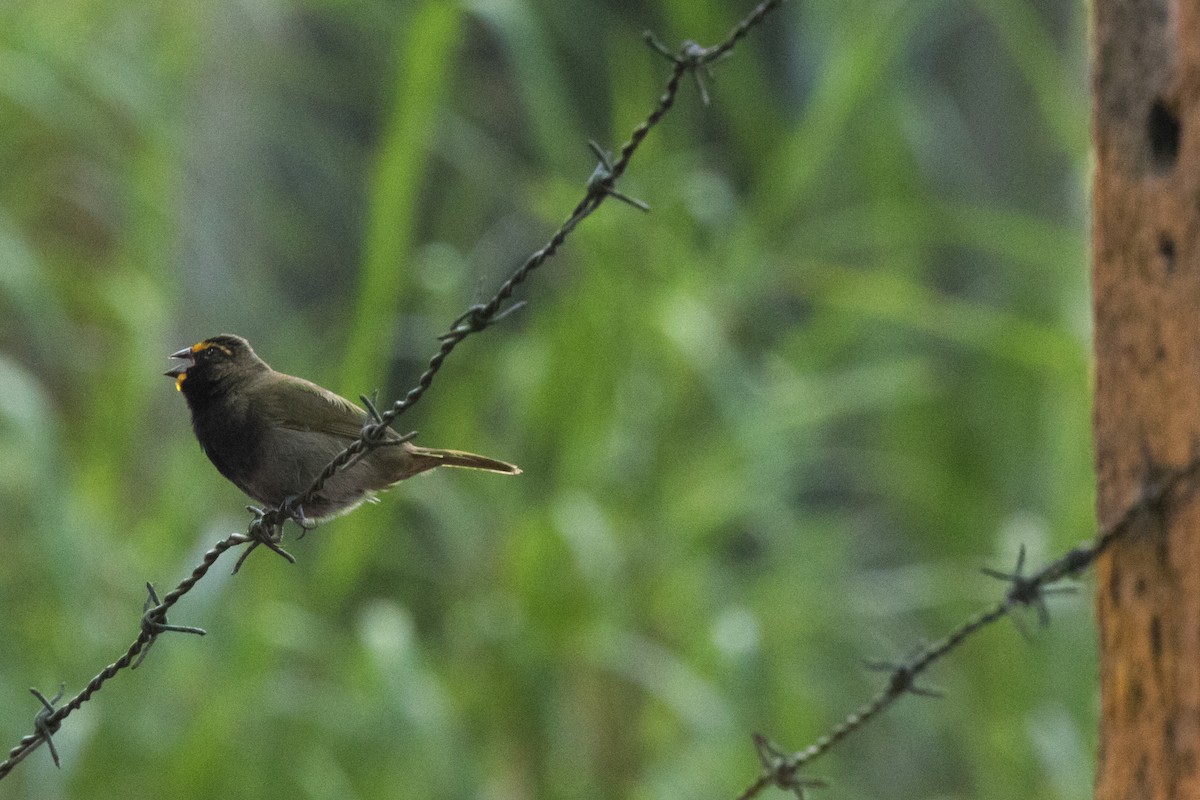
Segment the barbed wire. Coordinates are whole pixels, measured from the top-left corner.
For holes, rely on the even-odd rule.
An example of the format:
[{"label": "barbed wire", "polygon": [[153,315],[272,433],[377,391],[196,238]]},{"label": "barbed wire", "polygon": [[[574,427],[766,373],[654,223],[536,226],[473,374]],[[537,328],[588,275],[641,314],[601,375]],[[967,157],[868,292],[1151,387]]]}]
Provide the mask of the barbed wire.
[{"label": "barbed wire", "polygon": [[[143,615],[139,634],[122,656],[102,670],[76,695],[65,706],[54,707],[62,695],[62,688],[53,700],[48,700],[36,689],[30,690],[43,706],[35,718],[34,733],[23,737],[4,762],[0,762],[0,779],[7,775],[16,765],[43,743],[48,744],[55,764],[59,763],[51,738],[66,717],[85,703],[110,679],[127,667],[135,668],[141,661],[139,654],[143,655],[162,632],[181,631],[204,634],[202,629],[167,625],[166,612],[195,586],[223,553],[231,548],[252,541],[246,534],[234,533],[219,542],[203,555],[202,560],[184,580],[158,602],[147,608]],[[149,591],[147,604],[158,599],[151,585],[147,584]]]},{"label": "barbed wire", "polygon": [[1074,587],[1054,586],[1060,580],[1077,577],[1089,568],[1101,554],[1128,532],[1143,513],[1160,507],[1169,494],[1186,479],[1193,477],[1200,469],[1200,458],[1182,467],[1149,477],[1143,482],[1138,497],[1128,504],[1117,518],[1101,528],[1093,540],[1079,545],[1030,575],[1024,575],[1025,547],[1021,545],[1014,570],[1009,573],[983,568],[983,574],[1009,583],[1003,598],[967,620],[942,639],[923,648],[913,658],[897,663],[867,663],[873,669],[884,668],[889,674],[886,686],[803,750],[788,754],[760,733],[753,734],[753,741],[763,769],[754,782],[738,796],[738,800],[750,800],[772,786],[793,792],[803,800],[807,789],[825,787],[825,781],[802,775],[802,771],[812,762],[832,749],[852,733],[868,724],[905,695],[940,696],[937,692],[918,686],[915,681],[936,662],[963,644],[967,639],[1020,608],[1034,608],[1042,625],[1048,624],[1049,616],[1045,598],[1049,594],[1073,591]]},{"label": "barbed wire", "polygon": [[250,545],[234,565],[236,573],[252,550],[262,544],[291,562],[295,559],[281,547],[284,524],[290,519],[304,526],[303,506],[316,498],[328,480],[372,449],[387,444],[385,429],[422,398],[450,354],[468,337],[500,321],[524,304],[504,305],[530,274],[554,255],[577,226],[610,197],[645,211],[649,207],[620,193],[615,186],[644,139],[673,106],[684,75],[694,74],[703,101],[709,102],[705,81],[712,64],[730,54],[742,38],[785,0],[763,0],[719,44],[706,48],[687,40],[674,55],[647,31],[644,39],[672,62],[672,71],[654,109],[632,131],[629,140],[622,145],[614,161],[597,143],[589,143],[599,162],[588,180],[584,196],[544,246],[532,254],[499,288],[487,303],[473,305],[451,323],[449,330],[437,338],[442,343],[413,388],[382,414],[369,405],[370,412],[360,437],[330,461],[304,493],[278,506],[264,510],[251,507],[254,517],[246,533],[233,533],[212,547],[188,576],[160,600],[150,584],[138,636],[119,659],[108,665],[63,706],[56,706],[64,690],[49,700],[38,689],[30,689],[42,707],[35,717],[34,732],[22,738],[0,765],[0,780],[43,743],[47,745],[56,766],[60,763],[52,738],[66,718],[77,710],[121,670],[138,666],[159,635],[168,631],[205,635],[203,629],[167,624],[166,612],[191,590],[226,550],[245,544]]},{"label": "barbed wire", "polygon": [[585,193],[566,220],[543,247],[533,253],[500,287],[488,302],[471,306],[453,322],[447,332],[438,337],[442,343],[413,388],[382,414],[375,412],[360,437],[332,459],[304,492],[276,507],[259,513],[247,533],[254,540],[242,560],[259,544],[266,545],[291,561],[291,557],[279,548],[284,524],[289,520],[303,521],[303,506],[316,498],[327,481],[350,464],[361,454],[386,444],[385,429],[422,398],[447,358],[468,336],[483,330],[519,308],[518,304],[502,311],[501,307],[533,271],[554,255],[576,226],[595,211],[609,196],[647,212],[649,207],[616,191],[615,183],[624,173],[635,153],[648,134],[673,107],[683,75],[694,74],[702,97],[707,104],[708,96],[702,77],[715,62],[729,55],[740,40],[784,0],[764,0],[739,22],[726,38],[716,45],[705,48],[688,39],[674,55],[649,31],[643,35],[647,43],[671,61],[673,68],[664,90],[652,112],[635,127],[613,162],[596,142],[588,142],[599,162],[587,182]]}]

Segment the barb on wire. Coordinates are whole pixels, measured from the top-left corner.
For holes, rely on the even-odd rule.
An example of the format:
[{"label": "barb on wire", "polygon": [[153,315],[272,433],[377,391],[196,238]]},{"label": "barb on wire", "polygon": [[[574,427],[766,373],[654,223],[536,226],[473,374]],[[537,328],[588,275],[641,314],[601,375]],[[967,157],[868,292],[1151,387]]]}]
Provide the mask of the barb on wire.
[{"label": "barb on wire", "polygon": [[[521,300],[489,317],[484,316],[487,307],[478,304],[472,306],[452,322],[450,331],[437,337],[438,341],[443,341],[477,332],[497,323],[526,306],[528,302]],[[375,413],[378,418],[378,412]]]},{"label": "barb on wire", "polygon": [[[638,124],[614,157],[594,143],[590,144],[600,163],[587,181],[584,196],[544,246],[532,254],[498,289],[488,302],[472,306],[439,337],[440,345],[414,387],[382,413],[370,402],[363,400],[369,410],[361,436],[335,457],[304,492],[271,509],[247,508],[254,515],[245,533],[232,533],[209,550],[192,573],[159,601],[152,586],[148,585],[149,598],[145,607],[138,636],[123,655],[96,675],[79,693],[63,706],[55,707],[61,696],[49,701],[34,689],[43,706],[36,719],[33,733],[22,738],[0,765],[0,780],[40,745],[46,742],[57,765],[59,759],[51,738],[63,721],[120,671],[140,663],[146,651],[162,632],[204,633],[201,629],[167,624],[166,612],[198,583],[225,550],[247,544],[232,570],[236,573],[252,551],[263,545],[292,564],[296,559],[281,547],[285,522],[294,521],[303,532],[312,526],[303,511],[335,473],[348,468],[370,450],[410,440],[416,432],[394,439],[383,430],[421,399],[449,355],[467,337],[501,321],[525,305],[524,300],[503,307],[533,271],[552,258],[573,230],[609,197],[647,211],[647,205],[620,193],[615,186],[648,133],[657,125],[673,105],[684,73],[697,73],[727,53],[782,0],[765,0],[734,28],[726,40],[709,49],[688,42],[679,58],[672,58],[674,66],[664,90],[651,112]],[[707,91],[700,82],[701,95],[707,103]]]},{"label": "barb on wire", "polygon": [[630,197],[616,190],[614,183],[612,153],[604,149],[592,139],[587,142],[599,161],[587,183],[587,189],[589,193],[602,193],[644,212],[650,212],[650,206],[642,201]]},{"label": "barb on wire", "polygon": [[763,769],[754,782],[739,796],[738,800],[750,800],[771,786],[797,791],[796,776],[814,760],[827,752],[852,733],[870,722],[905,695],[940,696],[937,692],[916,686],[915,681],[937,661],[954,650],[973,635],[1012,613],[1014,609],[1027,607],[1036,609],[1043,626],[1050,621],[1045,596],[1073,591],[1075,587],[1053,585],[1066,578],[1074,578],[1093,564],[1100,554],[1127,533],[1141,514],[1159,507],[1175,488],[1200,472],[1200,458],[1145,482],[1136,498],[1114,520],[1101,527],[1093,541],[1079,545],[1030,575],[1024,575],[1026,556],[1025,546],[1020,547],[1015,568],[1009,573],[983,568],[984,574],[1009,583],[1004,598],[967,620],[947,636],[918,652],[912,659],[900,663],[868,662],[869,667],[890,673],[887,685],[805,749],[788,756],[755,733],[755,743]]},{"label": "barb on wire", "polygon": [[865,662],[866,667],[872,671],[889,673],[888,691],[898,696],[907,692],[916,695],[931,698],[944,698],[944,691],[927,687],[918,686],[915,681],[916,676],[912,663],[875,660]]},{"label": "barb on wire", "polygon": [[806,800],[806,788],[825,788],[828,784],[824,780],[799,776],[799,766],[791,763],[787,755],[761,733],[755,733],[752,738],[767,782],[785,790],[794,792],[800,800]]},{"label": "barb on wire", "polygon": [[152,583],[146,582],[148,597],[143,606],[142,629],[149,637],[144,647],[131,665],[130,669],[138,669],[161,633],[168,632],[177,632],[205,636],[207,631],[198,627],[167,624],[166,609],[159,599]]},{"label": "barb on wire", "polygon": [[296,505],[287,509],[286,514],[277,514],[275,509],[265,510],[256,506],[247,505],[246,510],[254,516],[247,532],[248,546],[235,563],[232,573],[237,574],[248,557],[258,546],[263,545],[283,558],[290,564],[295,564],[295,558],[281,547],[284,531],[284,523],[288,520],[293,520],[302,530],[307,530],[311,525],[305,516],[301,505]]},{"label": "barb on wire", "polygon": [[48,747],[53,763],[57,768],[61,768],[60,758],[51,736],[60,728],[61,721],[54,719],[56,710],[55,706],[62,698],[65,692],[65,684],[60,684],[58,692],[49,701],[37,688],[31,688],[30,692],[36,697],[43,707],[35,717],[34,726],[35,730]]},{"label": "barb on wire", "polygon": [[[1049,610],[1046,600],[1047,595],[1073,593],[1078,589],[1073,586],[1050,586],[1033,576],[1024,576],[1024,569],[1026,554],[1025,544],[1020,544],[1016,565],[1010,574],[985,567],[980,570],[984,575],[1009,583],[1010,587],[1005,596],[1005,602],[1011,606],[1021,606],[1036,609],[1040,626],[1044,628],[1050,624]],[[1024,634],[1028,634],[1020,625],[1019,617],[1011,617]]]},{"label": "barb on wire", "polygon": [[[463,340],[505,318],[524,304],[520,302],[502,311],[502,306],[531,273],[553,257],[578,224],[593,213],[607,198],[612,197],[641,210],[648,210],[646,204],[622,194],[615,189],[615,183],[624,173],[631,159],[651,129],[657,125],[674,104],[684,73],[696,74],[732,52],[737,43],[772,10],[782,4],[783,0],[764,0],[745,18],[738,23],[725,40],[708,49],[687,41],[678,56],[670,56],[674,67],[663,93],[649,115],[637,125],[614,159],[597,144],[590,143],[599,163],[586,185],[585,193],[571,213],[542,248],[536,251],[503,283],[488,302],[472,306],[452,323],[449,330],[437,338],[441,343],[414,387],[383,413],[375,412],[375,426],[388,426],[422,398],[447,358]],[[380,445],[381,437],[375,433],[361,436],[331,460],[304,492],[274,508],[263,510],[251,525],[250,536],[256,543],[265,545],[291,560],[279,547],[284,521],[297,519],[304,506],[316,498],[329,479],[352,464],[363,454]],[[647,40],[653,40],[665,53],[665,48],[651,34]],[[261,531],[270,531],[272,535],[264,536]],[[701,83],[702,96],[708,96]]]},{"label": "barb on wire", "polygon": [[692,75],[703,104],[706,106],[710,105],[710,96],[706,85],[712,78],[712,65],[731,53],[727,50],[710,58],[710,52],[714,52],[717,48],[705,48],[690,40],[685,40],[678,53],[673,53],[650,31],[645,31],[643,35],[646,42],[650,47],[668,60],[681,66]]}]

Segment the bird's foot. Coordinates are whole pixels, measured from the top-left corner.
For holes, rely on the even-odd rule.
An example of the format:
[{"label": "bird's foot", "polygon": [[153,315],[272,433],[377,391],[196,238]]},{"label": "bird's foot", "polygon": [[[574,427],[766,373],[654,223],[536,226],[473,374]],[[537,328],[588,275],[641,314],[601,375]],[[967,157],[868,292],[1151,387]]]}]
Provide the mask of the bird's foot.
[{"label": "bird's foot", "polygon": [[302,539],[307,532],[318,526],[319,522],[306,516],[302,505],[296,503],[300,496],[295,494],[285,500],[282,507],[287,510],[290,514],[289,518],[301,529],[297,535],[296,539]]}]

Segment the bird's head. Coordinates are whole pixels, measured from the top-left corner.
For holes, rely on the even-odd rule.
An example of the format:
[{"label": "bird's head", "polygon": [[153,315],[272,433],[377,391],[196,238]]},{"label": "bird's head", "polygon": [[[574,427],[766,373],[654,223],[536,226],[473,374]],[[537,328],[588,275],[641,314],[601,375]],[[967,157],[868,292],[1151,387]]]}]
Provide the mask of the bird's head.
[{"label": "bird's head", "polygon": [[229,334],[222,334],[205,340],[171,354],[170,358],[181,359],[184,363],[164,373],[167,377],[175,378],[176,388],[188,397],[219,392],[256,373],[269,369],[268,365],[256,355],[250,345],[244,338]]}]

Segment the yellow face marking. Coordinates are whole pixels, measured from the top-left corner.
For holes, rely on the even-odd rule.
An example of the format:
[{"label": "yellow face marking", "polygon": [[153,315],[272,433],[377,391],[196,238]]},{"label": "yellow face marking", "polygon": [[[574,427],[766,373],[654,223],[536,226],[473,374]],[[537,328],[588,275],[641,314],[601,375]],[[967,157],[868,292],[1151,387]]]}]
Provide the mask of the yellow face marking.
[{"label": "yellow face marking", "polygon": [[176,379],[175,386],[176,390],[180,392],[182,391],[182,385],[187,376],[186,371],[179,374]]},{"label": "yellow face marking", "polygon": [[232,357],[232,351],[228,348],[222,345],[206,340],[207,341],[200,342],[192,346],[190,350],[194,353],[198,353],[204,350],[215,347],[221,351],[227,356]]}]

